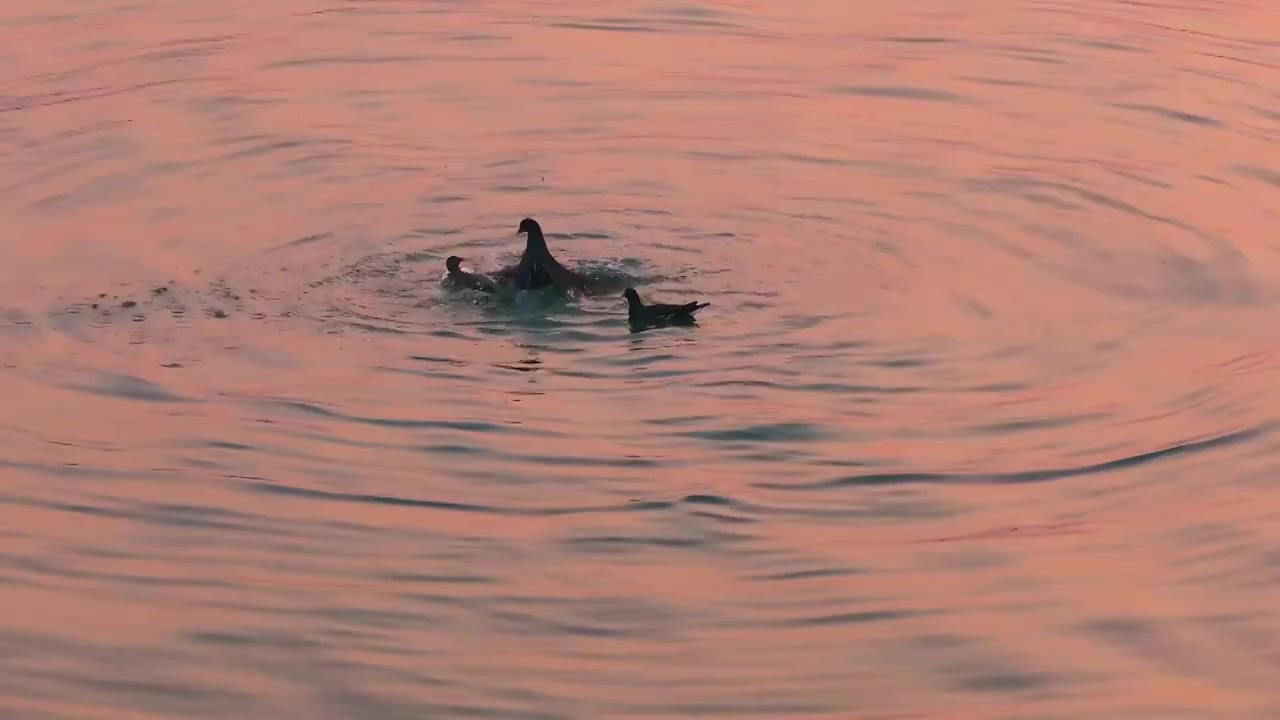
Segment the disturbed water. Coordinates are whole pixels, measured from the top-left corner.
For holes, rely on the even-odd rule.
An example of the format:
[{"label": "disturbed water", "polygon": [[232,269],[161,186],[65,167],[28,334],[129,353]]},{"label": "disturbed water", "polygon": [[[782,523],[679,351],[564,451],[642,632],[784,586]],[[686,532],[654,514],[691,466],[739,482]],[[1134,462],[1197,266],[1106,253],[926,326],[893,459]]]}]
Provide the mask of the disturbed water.
[{"label": "disturbed water", "polygon": [[[1134,3],[1093,0],[865,3],[846,0],[645,2],[380,0],[251,2],[11,0],[0,5],[0,243],[0,393],[0,716],[18,718],[819,718],[1273,718],[1280,714],[1280,405],[1280,253],[1275,206],[1280,192],[1280,11],[1260,0]],[[651,300],[710,300],[698,326],[630,333],[621,297],[489,301],[440,282],[449,254],[488,270],[515,258],[523,216],[539,218],[562,261],[634,283]]]}]

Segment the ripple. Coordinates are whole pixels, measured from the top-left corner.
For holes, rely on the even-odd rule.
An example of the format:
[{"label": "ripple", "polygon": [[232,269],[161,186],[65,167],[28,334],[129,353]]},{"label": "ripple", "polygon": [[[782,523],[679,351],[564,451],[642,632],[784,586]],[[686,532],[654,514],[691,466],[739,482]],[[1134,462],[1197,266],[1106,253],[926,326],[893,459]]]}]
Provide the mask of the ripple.
[{"label": "ripple", "polygon": [[864,485],[885,485],[923,483],[977,483],[1008,484],[1045,482],[1106,473],[1165,460],[1179,455],[1200,453],[1257,439],[1269,434],[1274,426],[1268,424],[1202,440],[1190,441],[1147,452],[1083,466],[1001,473],[881,473],[850,476],[805,484],[755,483],[755,487],[792,490],[812,490]]},{"label": "ripple", "polygon": [[369,55],[365,56],[329,57],[317,57],[302,59],[271,62],[264,66],[267,69],[278,69],[332,65],[362,65],[371,64],[375,65],[414,62],[430,59],[429,56],[419,55]]},{"label": "ripple", "polygon": [[1242,176],[1260,180],[1270,185],[1276,186],[1280,186],[1280,172],[1256,165],[1239,165],[1232,168],[1233,171]]},{"label": "ripple", "polygon": [[1133,103],[1119,103],[1114,106],[1120,108],[1153,114],[1182,122],[1205,126],[1220,127],[1224,125],[1221,121],[1208,116],[1200,115],[1158,106]]},{"label": "ripple", "polygon": [[504,433],[513,433],[552,436],[556,434],[551,431],[536,429],[517,422],[499,423],[484,421],[438,420],[387,418],[352,415],[300,401],[280,400],[264,400],[264,401],[308,414],[371,425],[401,428],[419,428],[455,430],[465,432]]},{"label": "ripple", "polygon": [[585,22],[558,22],[548,23],[552,27],[571,29],[605,31],[616,32],[634,32],[647,33],[658,32],[658,28],[637,24],[633,21],[623,20],[615,20],[589,23]]},{"label": "ripple", "polygon": [[[940,708],[999,717],[1252,717],[1271,709],[1277,657],[1277,396],[1275,207],[1273,60],[1260,5],[1009,3],[997,13],[960,12],[942,0],[920,0],[904,16],[837,3],[651,2],[525,4],[374,0],[311,6],[82,1],[74,14],[34,15],[20,3],[0,4],[0,23],[44,31],[2,50],[0,190],[12,251],[0,267],[0,383],[8,410],[0,424],[0,583],[13,613],[0,624],[0,706],[27,717],[491,717],[495,718],[926,717]],[[462,293],[443,280],[443,259],[457,253],[484,270],[513,264],[523,246],[514,226],[527,215],[543,218],[562,262],[612,288],[595,297]],[[695,327],[631,334],[619,294],[641,283],[657,298],[708,297],[714,305]],[[1187,684],[1201,689],[1169,700],[1150,690]]]},{"label": "ripple", "polygon": [[191,400],[169,392],[156,382],[138,377],[124,374],[99,372],[95,383],[91,385],[66,385],[70,388],[94,394],[117,397],[124,399],[166,403],[187,402]]},{"label": "ripple", "polygon": [[632,511],[633,507],[622,505],[611,507],[562,507],[528,508],[500,507],[445,501],[407,498],[370,494],[333,492],[289,486],[277,483],[250,481],[241,481],[243,487],[254,492],[301,497],[310,499],[397,506],[454,512],[506,515],[553,516],[589,513]]},{"label": "ripple", "polygon": [[879,610],[871,611],[816,616],[780,621],[779,625],[783,627],[815,627],[852,624],[875,623],[906,619],[918,616],[922,613],[912,611]]},{"label": "ripple", "polygon": [[833,87],[832,91],[837,93],[873,97],[913,100],[935,101],[965,103],[973,102],[973,99],[951,91],[905,86],[855,86],[850,85]]},{"label": "ripple", "polygon": [[680,433],[686,437],[690,437],[718,442],[737,443],[768,442],[803,442],[829,438],[832,432],[828,429],[805,423],[780,423],[756,425],[729,430],[691,431]]}]

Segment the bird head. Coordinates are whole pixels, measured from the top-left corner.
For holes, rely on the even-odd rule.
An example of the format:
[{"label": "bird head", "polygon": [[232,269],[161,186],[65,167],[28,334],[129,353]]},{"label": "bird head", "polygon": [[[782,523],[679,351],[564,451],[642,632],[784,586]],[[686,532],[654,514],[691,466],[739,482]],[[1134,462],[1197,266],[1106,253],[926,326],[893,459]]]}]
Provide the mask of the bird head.
[{"label": "bird head", "polygon": [[450,256],[446,261],[446,268],[451,272],[460,272],[461,270],[460,266],[463,261],[463,259],[457,256]]},{"label": "bird head", "polygon": [[533,252],[538,254],[540,258],[549,254],[543,232],[539,224],[531,218],[526,217],[521,221],[517,234],[527,234],[526,243],[526,254]]}]

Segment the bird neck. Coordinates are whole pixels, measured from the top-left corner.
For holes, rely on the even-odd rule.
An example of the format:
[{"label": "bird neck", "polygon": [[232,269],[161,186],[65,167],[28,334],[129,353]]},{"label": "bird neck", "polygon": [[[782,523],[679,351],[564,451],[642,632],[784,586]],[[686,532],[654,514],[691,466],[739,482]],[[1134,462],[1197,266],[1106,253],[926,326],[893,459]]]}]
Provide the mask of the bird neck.
[{"label": "bird neck", "polygon": [[544,253],[549,252],[546,243],[544,235],[540,228],[535,228],[528,231],[526,250],[532,251],[536,251]]}]

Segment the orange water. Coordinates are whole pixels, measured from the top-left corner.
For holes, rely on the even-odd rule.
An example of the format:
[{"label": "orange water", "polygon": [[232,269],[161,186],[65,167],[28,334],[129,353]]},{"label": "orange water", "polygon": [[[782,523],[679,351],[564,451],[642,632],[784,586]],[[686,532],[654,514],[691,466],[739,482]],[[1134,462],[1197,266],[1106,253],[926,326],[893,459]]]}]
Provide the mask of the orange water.
[{"label": "orange water", "polygon": [[[0,5],[0,393],[0,718],[743,718],[1272,718],[1280,714],[1280,486],[1277,481],[1280,279],[1276,213],[1280,174],[1280,9],[1260,2],[848,0],[647,2],[378,0],[249,2],[10,0]],[[515,257],[521,217],[539,218],[565,263],[630,276],[646,299],[711,301],[696,327],[629,333],[622,298],[489,303],[440,284],[448,254],[489,270]]]}]

